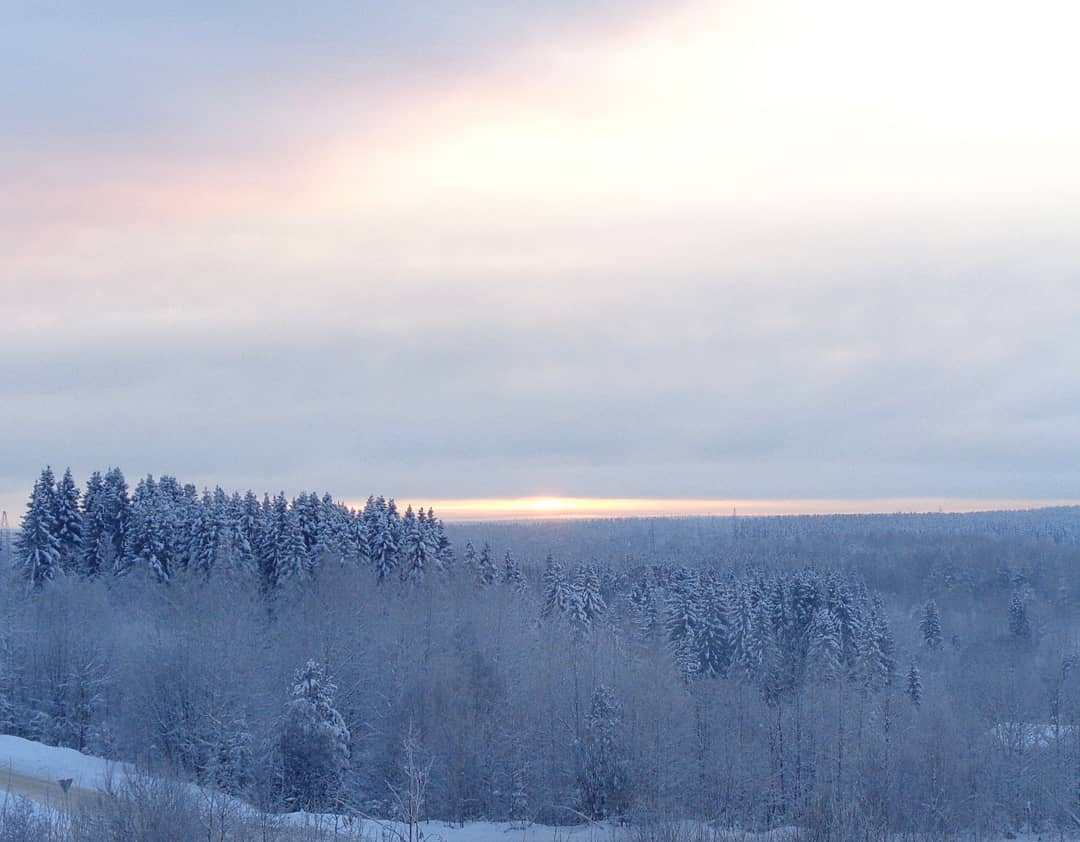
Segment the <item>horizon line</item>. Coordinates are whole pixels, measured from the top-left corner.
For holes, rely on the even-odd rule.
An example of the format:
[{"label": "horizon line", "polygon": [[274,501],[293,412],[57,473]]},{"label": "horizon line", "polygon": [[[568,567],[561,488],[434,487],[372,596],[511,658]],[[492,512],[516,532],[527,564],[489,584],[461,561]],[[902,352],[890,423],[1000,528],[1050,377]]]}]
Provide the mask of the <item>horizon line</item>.
[{"label": "horizon line", "polygon": [[420,503],[403,498],[398,502],[401,509],[409,505],[431,508],[446,522],[535,521],[619,518],[768,516],[908,514],[960,514],[990,511],[1018,511],[1080,505],[1080,500],[1056,498],[893,497],[855,498],[750,498],[746,499],[565,497],[549,495],[511,498],[450,498]]}]

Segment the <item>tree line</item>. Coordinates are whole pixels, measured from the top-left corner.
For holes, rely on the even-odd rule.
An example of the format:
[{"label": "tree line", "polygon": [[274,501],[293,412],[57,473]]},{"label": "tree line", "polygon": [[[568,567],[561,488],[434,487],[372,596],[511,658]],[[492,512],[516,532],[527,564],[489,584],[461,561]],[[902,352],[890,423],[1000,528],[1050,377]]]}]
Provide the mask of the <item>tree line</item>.
[{"label": "tree line", "polygon": [[58,482],[47,466],[34,484],[15,545],[15,563],[30,586],[38,588],[62,572],[92,578],[141,570],[166,583],[179,572],[192,571],[207,578],[216,572],[249,577],[270,594],[287,581],[311,576],[326,558],[370,566],[381,581],[398,575],[403,581],[419,581],[430,571],[445,570],[453,561],[453,551],[442,522],[431,509],[400,513],[394,500],[371,496],[360,511],[335,501],[329,494],[303,493],[289,501],[283,492],[258,498],[254,492],[228,494],[220,487],[202,492],[169,476],[140,478],[131,494],[121,469],[92,473],[81,495],[69,468]]}]

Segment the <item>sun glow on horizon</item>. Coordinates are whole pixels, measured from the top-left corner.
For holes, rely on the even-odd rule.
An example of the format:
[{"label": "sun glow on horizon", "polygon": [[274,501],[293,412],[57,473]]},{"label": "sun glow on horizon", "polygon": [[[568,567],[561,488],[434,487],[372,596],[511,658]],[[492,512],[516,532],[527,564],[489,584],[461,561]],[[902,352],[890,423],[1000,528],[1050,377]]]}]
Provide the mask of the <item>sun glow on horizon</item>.
[{"label": "sun glow on horizon", "polygon": [[[548,496],[512,498],[481,498],[436,500],[420,503],[424,509],[431,507],[440,518],[449,522],[623,518],[646,517],[817,515],[837,514],[954,513],[999,510],[1020,510],[1056,506],[1079,505],[1080,501],[1059,499],[923,498],[831,499],[695,499],[601,498]],[[403,510],[410,502],[399,502],[399,510]]]}]

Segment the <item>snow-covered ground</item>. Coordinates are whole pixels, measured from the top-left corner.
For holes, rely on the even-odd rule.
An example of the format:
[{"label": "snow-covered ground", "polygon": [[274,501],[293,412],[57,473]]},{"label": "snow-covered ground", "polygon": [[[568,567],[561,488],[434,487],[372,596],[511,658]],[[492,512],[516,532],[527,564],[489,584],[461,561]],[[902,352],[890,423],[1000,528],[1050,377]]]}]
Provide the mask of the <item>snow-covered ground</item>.
[{"label": "snow-covered ground", "polygon": [[93,790],[105,788],[108,779],[133,771],[131,766],[83,754],[73,749],[50,746],[9,735],[0,735],[0,773],[9,771],[25,776],[52,782],[57,782],[63,779],[71,779],[74,787]]}]

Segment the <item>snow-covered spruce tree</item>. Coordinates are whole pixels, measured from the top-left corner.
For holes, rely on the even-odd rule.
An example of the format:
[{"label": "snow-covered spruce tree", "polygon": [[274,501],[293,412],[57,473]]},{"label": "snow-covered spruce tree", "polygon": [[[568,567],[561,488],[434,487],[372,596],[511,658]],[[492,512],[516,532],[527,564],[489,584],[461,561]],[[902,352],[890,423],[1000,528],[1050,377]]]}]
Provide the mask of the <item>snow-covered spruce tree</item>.
[{"label": "snow-covered spruce tree", "polygon": [[291,509],[298,533],[304,545],[304,569],[311,572],[317,564],[316,552],[319,536],[319,499],[316,493],[302,493],[291,502]]},{"label": "snow-covered spruce tree", "polygon": [[369,496],[360,515],[362,537],[358,543],[363,554],[361,561],[365,561],[374,567],[377,565],[381,550],[382,532],[385,528],[385,500],[380,497]]},{"label": "snow-covered spruce tree", "polygon": [[126,480],[122,471],[118,468],[112,468],[106,472],[103,483],[102,498],[104,532],[111,544],[112,551],[111,556],[114,569],[123,567],[122,559],[126,548],[126,535],[132,507]]},{"label": "snow-covered spruce tree", "polygon": [[751,590],[747,582],[742,581],[735,584],[729,604],[732,615],[730,627],[733,669],[743,677],[754,676],[761,654],[754,626],[755,614],[751,596]]},{"label": "snow-covered spruce tree", "polygon": [[207,490],[204,493],[194,525],[191,540],[190,559],[189,563],[194,571],[204,579],[209,579],[215,569],[224,537],[224,524],[215,504]]},{"label": "snow-covered spruce tree", "polygon": [[433,555],[427,533],[427,514],[421,509],[419,517],[409,505],[402,521],[402,545],[401,549],[402,561],[400,576],[401,582],[420,583],[424,580],[427,571],[434,563]]},{"label": "snow-covered spruce tree", "polygon": [[562,617],[566,615],[573,602],[570,584],[565,575],[561,564],[548,555],[545,571],[543,575],[543,602],[541,610],[542,617]]},{"label": "snow-covered spruce tree", "polygon": [[828,607],[836,620],[841,640],[841,665],[849,678],[856,673],[862,653],[860,648],[866,639],[865,593],[840,576],[832,574],[826,587],[826,599]]},{"label": "snow-covered spruce tree", "polygon": [[193,522],[197,516],[198,506],[198,492],[193,484],[181,485],[177,478],[168,475],[164,475],[159,478],[156,499],[152,500],[157,510],[163,543],[162,564],[167,573],[166,580],[171,578],[174,574],[186,568],[190,560],[190,548],[187,541],[193,530]]},{"label": "snow-covered spruce tree", "polygon": [[247,498],[235,492],[227,501],[223,520],[224,536],[224,554],[226,565],[229,571],[245,577],[251,576],[255,570],[255,526],[258,510],[257,498],[249,491],[251,499],[251,509],[249,514]]},{"label": "snow-covered spruce tree", "polygon": [[715,581],[705,582],[699,600],[699,625],[693,639],[699,665],[699,674],[706,678],[727,676],[732,660],[726,593]]},{"label": "snow-covered spruce tree", "polygon": [[461,553],[461,568],[466,575],[475,577],[476,573],[476,547],[474,547],[472,541],[466,541],[465,547]]},{"label": "snow-covered spruce tree", "polygon": [[276,573],[276,582],[280,585],[288,581],[299,581],[310,575],[310,554],[309,549],[305,541],[299,517],[291,509],[287,514],[285,520],[285,530],[281,551],[278,557],[278,567]]},{"label": "snow-covered spruce tree", "polygon": [[496,581],[497,575],[497,569],[490,544],[485,543],[482,548],[476,567],[476,581],[482,587],[487,587],[491,585]]},{"label": "snow-covered spruce tree", "polygon": [[434,514],[432,510],[425,511],[421,508],[418,514],[418,526],[420,533],[420,539],[421,547],[425,556],[425,567],[428,572],[435,571],[440,573],[443,569],[443,563],[439,550],[439,523],[434,518]]},{"label": "snow-covered spruce tree", "polygon": [[287,581],[301,579],[307,571],[308,553],[297,517],[293,513],[283,492],[279,492],[272,501],[264,500],[260,546],[260,577],[264,592],[273,593]]},{"label": "snow-covered spruce tree", "polygon": [[[261,591],[265,594],[272,593],[276,587],[277,556],[286,525],[287,503],[284,507],[285,511],[281,512],[278,507],[279,496],[271,500],[268,493],[264,493],[257,520],[256,557]],[[284,503],[284,495],[280,495],[280,499]]]},{"label": "snow-covered spruce tree", "polygon": [[446,532],[443,521],[435,516],[434,510],[429,507],[428,512],[428,522],[435,540],[437,564],[440,571],[447,573],[453,572],[454,560],[454,554],[453,547]]},{"label": "snow-covered spruce tree", "polygon": [[347,551],[345,536],[346,529],[343,514],[347,517],[347,509],[334,502],[330,493],[325,493],[317,501],[317,530],[315,542],[312,548],[313,562],[313,570],[326,561],[333,559],[341,561],[345,558]]},{"label": "snow-covered spruce tree", "polygon": [[386,505],[386,522],[388,538],[390,542],[389,546],[393,548],[395,569],[401,565],[401,549],[403,541],[403,532],[402,517],[393,498],[388,498]]},{"label": "snow-covered spruce tree", "polygon": [[372,561],[375,568],[377,579],[380,583],[388,581],[391,577],[398,564],[399,549],[397,529],[391,526],[389,508],[384,499],[380,497],[375,500],[373,509],[370,516],[368,536]]},{"label": "snow-covered spruce tree", "polygon": [[585,719],[583,735],[579,747],[580,760],[578,786],[581,811],[594,819],[612,818],[621,815],[628,805],[628,781],[626,752],[624,742],[622,709],[613,691],[601,684],[594,692],[590,709]]},{"label": "snow-covered spruce tree", "polygon": [[667,596],[664,626],[669,646],[682,675],[686,678],[696,675],[700,670],[700,657],[697,645],[697,641],[701,619],[698,598],[699,579],[695,573],[684,570],[670,588]]},{"label": "snow-covered spruce tree", "polygon": [[920,624],[920,629],[926,648],[937,649],[942,646],[942,631],[938,609],[936,601],[932,599],[925,604],[922,618]]},{"label": "snow-covered spruce tree", "polygon": [[293,687],[282,720],[279,746],[281,754],[283,799],[291,808],[314,811],[329,811],[338,804],[349,759],[350,733],[341,715],[334,707],[335,687],[317,662],[311,659],[296,674]]},{"label": "snow-covered spruce tree", "polygon": [[520,593],[524,592],[525,588],[525,580],[521,570],[520,566],[510,550],[507,550],[504,558],[503,571],[501,579],[502,583],[512,588],[515,592]]},{"label": "snow-covered spruce tree", "polygon": [[126,534],[126,542],[123,567],[116,569],[117,573],[125,572],[133,566],[138,565],[149,571],[158,581],[167,582],[171,578],[172,572],[169,562],[168,550],[171,539],[168,512],[171,502],[160,490],[152,475],[148,476],[138,482],[132,498],[132,506]]},{"label": "snow-covered spruce tree", "polygon": [[103,478],[100,472],[94,471],[90,477],[82,501],[83,510],[82,529],[79,552],[78,573],[85,578],[95,578],[104,572],[112,569],[112,548],[106,532],[106,513]]},{"label": "snow-covered spruce tree", "polygon": [[365,518],[362,512],[353,512],[349,526],[348,534],[352,557],[359,566],[366,567],[371,563],[371,555]]},{"label": "snow-covered spruce tree", "polygon": [[1031,636],[1031,628],[1025,604],[1020,592],[1016,590],[1011,597],[1008,610],[1008,625],[1010,634],[1013,638],[1021,640],[1029,640]]},{"label": "snow-covered spruce tree", "polygon": [[587,566],[583,564],[578,567],[571,587],[568,614],[572,624],[580,639],[587,639],[591,634],[594,625],[606,611],[606,606],[601,593],[599,576],[594,566]]},{"label": "snow-covered spruce tree", "polygon": [[59,569],[60,545],[56,534],[54,478],[51,469],[46,468],[34,484],[15,544],[15,563],[30,586],[36,589],[41,588],[45,582],[54,579]]},{"label": "snow-covered spruce tree", "polygon": [[825,606],[817,608],[808,631],[808,671],[813,678],[822,683],[833,682],[841,673],[841,647],[840,630],[835,618]]},{"label": "snow-covered spruce tree", "polygon": [[580,605],[580,610],[587,619],[591,627],[607,612],[607,606],[602,594],[601,582],[599,572],[595,564],[580,569],[574,584],[577,600]]},{"label": "snow-covered spruce tree", "polygon": [[906,692],[913,705],[917,707],[921,705],[922,693],[922,688],[921,675],[917,665],[912,660],[907,675]]},{"label": "snow-covered spruce tree", "polygon": [[475,577],[478,562],[477,555],[474,545],[471,541],[467,542],[463,551],[461,567],[467,576]]},{"label": "snow-covered spruce tree", "polygon": [[863,664],[862,669],[865,682],[871,687],[892,686],[895,680],[897,668],[896,657],[896,647],[885,614],[884,606],[879,595],[874,595],[870,602],[868,618],[863,625],[866,640],[859,646]]},{"label": "snow-covered spruce tree", "polygon": [[82,543],[83,517],[80,505],[80,493],[72,475],[71,469],[67,468],[63,476],[57,485],[54,500],[55,533],[58,541],[59,560],[60,568],[67,572],[75,572],[78,568]]}]

